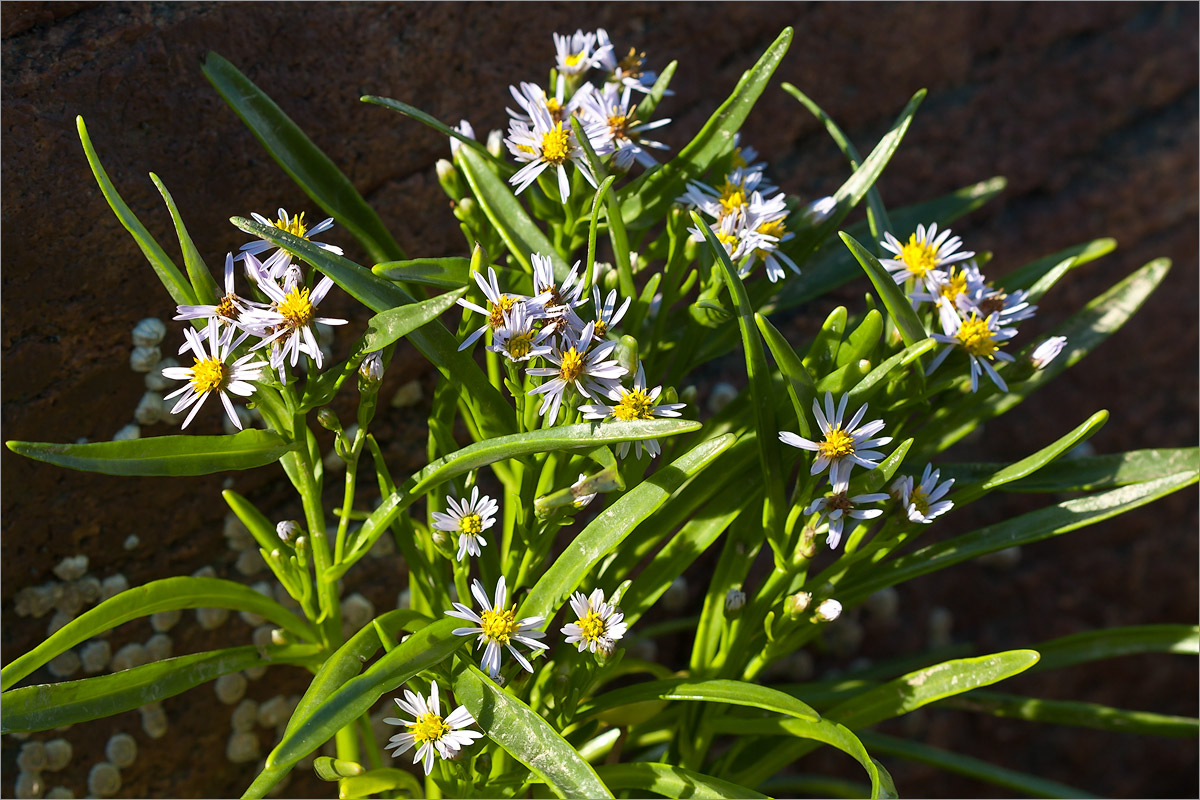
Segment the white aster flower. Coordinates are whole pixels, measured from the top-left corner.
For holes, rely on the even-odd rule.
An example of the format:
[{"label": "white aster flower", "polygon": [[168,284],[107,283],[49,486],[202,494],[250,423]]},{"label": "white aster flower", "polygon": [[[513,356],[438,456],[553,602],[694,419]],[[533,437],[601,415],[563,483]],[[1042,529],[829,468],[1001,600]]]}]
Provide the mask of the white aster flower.
[{"label": "white aster flower", "polygon": [[605,300],[601,301],[601,292],[599,286],[593,286],[593,302],[595,317],[593,334],[597,340],[603,339],[609,331],[616,327],[623,318],[631,304],[632,298],[628,296],[618,308],[617,303],[619,296],[616,289],[611,290]]},{"label": "white aster flower", "polygon": [[999,327],[1004,327],[1033,317],[1037,309],[1037,305],[1031,305],[1028,301],[1028,291],[1020,290],[1009,293],[981,283],[972,293],[959,298],[958,305],[964,316],[974,313],[983,318],[994,316],[994,324]]},{"label": "white aster flower", "polygon": [[578,29],[573,35],[553,34],[556,53],[556,70],[565,75],[579,75],[594,67],[599,66],[605,53],[612,50],[611,44],[596,50],[597,34]]},{"label": "white aster flower", "polygon": [[619,170],[627,171],[635,160],[644,167],[651,167],[658,163],[647,149],[668,150],[665,144],[643,138],[643,133],[669,124],[670,118],[645,123],[638,121],[636,104],[630,106],[631,90],[628,86],[623,91],[615,84],[607,84],[601,91],[578,92],[580,118],[607,127],[615,165]]},{"label": "white aster flower", "polygon": [[561,343],[544,356],[554,367],[527,368],[528,375],[553,378],[528,393],[545,395],[538,414],[548,417],[548,425],[555,423],[566,389],[571,386],[582,396],[592,398],[598,393],[606,393],[619,385],[619,380],[628,371],[614,360],[606,360],[619,343],[610,340],[594,344],[594,323],[589,322],[578,339],[570,330],[563,334]]},{"label": "white aster flower", "polygon": [[742,211],[748,207],[752,196],[756,191],[761,195],[770,195],[778,189],[767,182],[762,170],[749,167],[737,167],[727,174],[723,184],[719,189],[699,181],[690,181],[684,194],[677,198],[676,202],[694,206],[708,215],[719,219]]},{"label": "white aster flower", "polygon": [[1031,355],[1031,361],[1034,367],[1039,370],[1043,369],[1059,355],[1067,344],[1067,338],[1063,336],[1052,336],[1047,339],[1037,346]]},{"label": "white aster flower", "polygon": [[[592,186],[597,188],[597,182],[586,162],[586,156],[576,140],[572,127],[561,120],[555,122],[546,109],[532,108],[532,125],[515,119],[510,122],[509,135],[505,142],[513,156],[524,165],[508,181],[516,187],[515,193],[519,194],[536,181],[543,171],[552,167],[556,170],[561,201],[565,203],[570,194],[570,184],[565,165],[572,161]],[[583,129],[598,156],[607,155],[611,148],[607,138],[607,129],[595,123],[586,123]]]},{"label": "white aster flower", "polygon": [[[681,416],[679,410],[685,407],[686,403],[673,403],[659,404],[658,399],[661,393],[661,385],[648,390],[643,365],[639,362],[632,390],[618,384],[606,392],[614,404],[586,404],[579,407],[585,419],[615,419],[626,421]],[[636,456],[641,459],[643,448],[653,458],[661,452],[656,438],[636,441]],[[618,445],[617,456],[622,459],[628,454],[631,443],[627,441]]]},{"label": "white aster flower", "polygon": [[827,544],[830,549],[835,549],[841,540],[846,517],[863,520],[876,518],[882,514],[883,510],[879,508],[861,509],[858,505],[883,501],[889,498],[888,493],[869,493],[848,497],[845,490],[815,499],[805,510],[806,514],[820,513],[816,524],[820,525],[823,521],[828,521],[828,531]]},{"label": "white aster flower", "polygon": [[972,313],[970,317],[958,320],[955,328],[946,334],[931,334],[932,338],[946,345],[926,369],[927,376],[937,369],[953,349],[960,348],[969,356],[972,392],[977,392],[979,375],[985,372],[995,385],[1003,391],[1007,391],[1007,385],[992,365],[992,360],[1013,361],[1013,356],[998,349],[1002,343],[1016,334],[1015,328],[1000,328],[995,323],[995,318],[991,316],[984,318]]},{"label": "white aster flower", "polygon": [[535,308],[549,301],[549,294],[532,298],[517,294],[507,294],[500,291],[494,268],[489,266],[486,280],[480,271],[476,271],[473,276],[486,299],[488,306],[484,308],[464,298],[460,298],[456,301],[458,305],[482,315],[486,318],[485,324],[474,331],[458,346],[460,351],[469,347],[490,328],[495,331],[505,326],[504,314],[511,311],[516,303],[523,303]]},{"label": "white aster flower", "polygon": [[599,649],[607,653],[611,652],[614,644],[626,634],[628,625],[624,621],[624,614],[618,607],[604,602],[604,593],[602,589],[597,588],[587,597],[581,592],[575,592],[570,599],[570,604],[578,619],[562,627],[560,632],[565,635],[567,644],[575,644],[581,653],[586,650],[595,653]]},{"label": "white aster flower", "polygon": [[984,287],[984,277],[973,260],[957,265],[950,265],[947,270],[936,270],[929,273],[929,279],[923,286],[924,290],[915,290],[909,295],[915,309],[921,301],[935,303],[943,331],[947,333],[957,329],[958,322],[970,309],[970,298]]},{"label": "white aster flower", "polygon": [[[228,364],[231,354],[250,334],[244,331],[238,339],[232,340],[233,329],[229,328],[226,335],[222,335],[216,319],[210,319],[203,337],[191,328],[184,328],[186,343],[182,351],[190,349],[194,355],[194,365],[190,367],[167,367],[162,369],[162,376],[167,379],[189,381],[185,385],[162,398],[166,400],[182,395],[170,413],[176,414],[191,406],[191,410],[181,427],[186,428],[208,397],[214,393],[218,395],[230,420],[240,430],[242,424],[228,394],[245,398],[253,394],[256,388],[249,382],[259,380],[266,362],[252,361],[254,354],[247,354]],[[209,345],[207,352],[203,343],[206,338]]]},{"label": "white aster flower", "polygon": [[[748,224],[748,216],[740,211],[721,216],[719,220],[710,227],[732,261],[736,262],[767,241]],[[692,241],[702,242],[707,241],[703,230],[697,227],[688,228]]]},{"label": "white aster flower", "polygon": [[942,499],[954,483],[954,478],[939,483],[940,471],[927,464],[918,484],[912,475],[901,476],[893,483],[891,490],[893,495],[898,495],[901,505],[905,508],[908,519],[913,522],[927,524],[953,507],[952,501]]},{"label": "white aster flower", "polygon": [[226,254],[224,279],[225,295],[214,305],[177,305],[177,314],[173,319],[180,320],[209,319],[235,327],[242,327],[241,316],[249,308],[263,308],[263,304],[248,300],[238,296],[234,288],[234,260],[231,253]]},{"label": "white aster flower", "polygon": [[789,445],[818,453],[810,473],[815,475],[828,467],[834,492],[845,492],[848,486],[849,476],[854,464],[871,470],[876,467],[883,454],[870,448],[885,446],[892,441],[892,437],[872,438],[884,428],[883,420],[876,420],[859,426],[868,408],[866,403],[854,414],[848,424],[842,425],[849,395],[844,394],[835,410],[831,392],[826,392],[824,414],[818,400],[813,400],[813,412],[823,437],[821,441],[815,442],[786,431],[779,433],[780,440]]},{"label": "white aster flower", "polygon": [[939,235],[937,224],[933,223],[927,228],[919,224],[907,243],[902,243],[890,232],[885,232],[885,240],[880,243],[882,247],[896,255],[896,259],[882,259],[880,263],[892,274],[896,283],[903,283],[911,277],[925,285],[931,292],[936,290],[936,275],[931,273],[948,265],[973,257],[974,251],[959,251],[962,241],[960,237],[950,237],[951,229],[945,229]]},{"label": "white aster flower", "polygon": [[536,84],[522,81],[518,86],[509,86],[510,93],[516,101],[521,111],[505,108],[510,117],[528,125],[532,125],[533,116],[540,111],[545,111],[553,122],[567,122],[575,106],[574,97],[569,105],[565,99],[565,77],[560,74],[556,83],[555,94],[552,96]]},{"label": "white aster flower", "polygon": [[749,274],[758,260],[763,261],[767,276],[773,284],[785,276],[784,264],[799,276],[800,269],[791,258],[778,249],[779,245],[794,238],[794,234],[788,231],[786,225],[787,212],[784,195],[781,193],[765,202],[756,191],[749,205],[747,226],[757,234],[754,248],[749,251],[749,257],[739,269],[739,276],[744,277]]},{"label": "white aster flower", "polygon": [[273,302],[269,309],[250,311],[243,315],[243,319],[264,330],[264,337],[253,349],[271,345],[271,367],[279,371],[282,379],[284,363],[289,362],[295,368],[302,352],[312,358],[318,369],[322,366],[323,356],[318,343],[315,327],[316,323],[334,326],[348,324],[346,319],[316,317],[317,306],[322,302],[333,285],[333,279],[324,275],[311,291],[299,280],[299,270],[285,269],[283,286],[262,272],[265,265],[260,266],[252,255],[246,254],[247,269],[256,271],[258,288]]},{"label": "white aster flower", "polygon": [[[606,72],[608,81],[648,94],[657,80],[657,72],[642,69],[646,54],[631,47],[624,57],[618,58],[606,30],[601,28],[596,31],[598,50],[599,68]],[[663,93],[668,95],[675,94],[670,89]]]},{"label": "white aster flower", "polygon": [[548,646],[536,640],[545,637],[544,632],[537,629],[545,621],[543,617],[530,617],[519,620],[515,619],[516,606],[509,610],[505,606],[507,595],[505,580],[502,575],[496,585],[494,603],[490,602],[480,581],[474,579],[470,591],[483,609],[478,615],[470,608],[458,602],[453,603],[456,610],[445,612],[450,616],[476,623],[476,627],[454,629],[453,634],[467,636],[478,634],[477,646],[486,645],[481,662],[494,681],[499,676],[502,648],[507,648],[523,669],[532,673],[533,669],[529,662],[514,646],[514,642],[535,649],[546,650]]},{"label": "white aster flower", "polygon": [[[342,255],[343,251],[340,247],[312,240],[312,236],[323,232],[333,227],[334,222],[332,216],[310,227],[304,223],[304,211],[290,218],[284,208],[278,208],[278,219],[273,221],[257,213],[250,215],[262,225],[274,227],[310,241],[314,245],[337,255]],[[241,246],[239,259],[246,254],[257,255],[276,247],[275,252],[264,261],[265,272],[274,278],[278,278],[290,262],[290,254],[282,248],[277,248],[275,244],[264,239],[258,239]]]},{"label": "white aster flower", "polygon": [[531,255],[534,291],[541,304],[545,317],[553,319],[564,317],[572,310],[586,303],[588,299],[583,296],[584,288],[584,277],[579,271],[582,262],[577,260],[560,286],[556,281],[551,257],[535,253]]},{"label": "white aster flower", "polygon": [[460,536],[457,559],[460,563],[467,554],[477,557],[481,556],[481,547],[487,544],[481,534],[495,524],[495,516],[499,507],[496,501],[485,495],[481,497],[477,486],[472,489],[470,499],[459,501],[447,496],[448,513],[434,512],[432,516],[434,522],[433,527],[438,530],[456,533]]},{"label": "white aster flower", "polygon": [[527,361],[532,358],[549,354],[552,349],[550,345],[543,343],[553,334],[553,329],[548,326],[536,331],[534,324],[537,318],[531,313],[526,303],[517,301],[509,310],[501,311],[502,325],[493,331],[493,343],[486,348],[492,352],[503,355],[511,362]]},{"label": "white aster flower", "polygon": [[435,751],[441,759],[455,758],[461,750],[483,736],[481,732],[463,729],[477,723],[468,710],[460,705],[444,718],[440,715],[439,686],[433,680],[428,700],[408,689],[404,689],[404,699],[392,698],[399,708],[414,719],[390,717],[383,719],[386,724],[404,726],[409,730],[391,737],[385,748],[395,757],[417,746],[413,764],[423,761],[424,771],[428,777],[432,769]]}]

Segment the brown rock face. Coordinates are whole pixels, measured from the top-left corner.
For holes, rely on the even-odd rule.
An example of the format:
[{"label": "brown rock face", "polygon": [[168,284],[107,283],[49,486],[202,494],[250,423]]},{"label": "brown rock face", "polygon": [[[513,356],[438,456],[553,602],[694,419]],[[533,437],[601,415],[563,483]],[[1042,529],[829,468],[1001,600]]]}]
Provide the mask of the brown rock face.
[{"label": "brown rock face", "polygon": [[[130,330],[141,317],[171,318],[173,307],[95,186],[75,134],[75,115],[83,115],[103,164],[125,200],[169,253],[179,253],[169,217],[146,173],[153,170],[170,189],[205,260],[214,269],[245,240],[227,218],[283,208],[320,213],[272,160],[199,72],[206,51],[220,52],[267,92],[343,170],[411,256],[466,255],[466,248],[432,170],[447,142],[427,127],[357,99],[371,93],[404,100],[449,123],[467,117],[479,132],[504,125],[509,83],[544,80],[554,55],[551,32],[605,26],[618,46],[645,49],[651,66],[681,65],[661,113],[675,118],[662,137],[676,150],[687,141],[784,25],[796,27],[796,41],[744,129],[783,188],[807,200],[833,191],[849,171],[820,125],[777,85],[790,80],[819,102],[862,150],[869,150],[915,89],[928,87],[929,97],[878,187],[891,208],[926,200],[996,174],[1008,177],[1005,195],[954,227],[975,251],[993,251],[992,276],[1076,243],[1113,235],[1121,249],[1079,270],[1043,300],[1043,314],[1022,333],[1034,337],[1154,256],[1174,259],[1168,280],[1130,324],[1046,392],[995,424],[961,457],[1013,461],[1043,446],[1102,406],[1113,418],[1091,441],[1099,453],[1195,444],[1197,437],[1197,12],[1195,4],[427,4],[7,3],[3,12],[2,409],[4,439],[103,442],[130,421],[144,385],[129,369]],[[1007,574],[969,564],[901,588],[903,632],[867,622],[862,654],[876,660],[923,650],[930,607],[952,609],[955,641],[973,641],[977,655],[1101,626],[1197,621],[1197,502],[1192,490],[1078,534],[1026,548],[1023,563]],[[62,557],[85,552],[97,577],[124,573],[132,585],[213,565],[221,576],[240,578],[221,537],[223,476],[172,481],[84,475],[28,461],[3,451],[3,658],[9,661],[41,640],[47,619],[17,618],[13,598],[23,586],[45,582]],[[898,734],[1112,796],[1196,796],[1195,743],[1048,726],[933,708]],[[229,708],[214,706],[208,686],[165,702],[172,729],[164,739],[148,739],[133,712],[64,733],[75,745],[75,762],[54,779],[83,796],[88,769],[116,729],[134,733],[143,754],[121,777],[128,796],[232,796],[245,790],[256,765],[225,762]],[[1196,714],[1195,661],[1155,655],[1023,679],[1003,690],[1176,714]],[[432,378],[415,353],[400,353],[388,374],[396,386],[416,376],[426,389],[411,418],[389,411],[399,469],[419,467]],[[994,795],[998,789],[884,757],[902,793],[932,796]],[[188,611],[175,639],[176,654],[250,642],[250,628],[237,620],[217,632],[201,632]],[[280,519],[295,515],[273,469],[237,475],[233,485]],[[1041,504],[1004,496],[956,523],[962,531]],[[367,593],[379,608],[391,608],[400,585],[380,566]],[[823,756],[800,768],[862,780],[837,757]],[[113,646],[147,639],[151,628],[139,620],[114,634]],[[329,793],[307,773],[292,781],[291,795]],[[330,235],[356,261],[366,257],[343,229]],[[360,324],[366,316],[343,297],[331,308]],[[799,310],[798,331],[820,324],[816,306]],[[16,742],[4,742],[3,767],[15,777]],[[196,432],[219,432],[215,410],[194,424]],[[298,693],[306,681],[298,670],[280,681]],[[857,304],[868,284],[860,279],[843,294]],[[169,322],[165,350],[180,339],[180,323]],[[266,701],[273,688],[251,682],[250,695]],[[848,660],[826,654],[819,665],[844,668]],[[141,546],[128,552],[120,545],[133,532]]]}]

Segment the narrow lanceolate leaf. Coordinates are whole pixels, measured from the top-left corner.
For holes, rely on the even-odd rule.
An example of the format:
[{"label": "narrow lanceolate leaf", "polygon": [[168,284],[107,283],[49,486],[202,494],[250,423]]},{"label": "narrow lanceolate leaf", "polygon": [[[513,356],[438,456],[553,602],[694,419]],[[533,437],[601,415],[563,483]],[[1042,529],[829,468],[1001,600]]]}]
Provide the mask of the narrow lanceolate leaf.
[{"label": "narrow lanceolate leaf", "polygon": [[987,553],[1052,537],[1098,522],[1142,506],[1197,482],[1197,474],[1190,471],[1064,502],[1010,519],[943,542],[925,547],[910,554],[882,564],[860,583],[845,587],[842,594],[858,600],[879,589],[912,579]]},{"label": "narrow lanceolate leaf", "polygon": [[102,166],[90,139],[82,117],[76,117],[78,133],[86,156],[95,178],[103,195],[118,219],[134,239],[154,270],[160,281],[177,304],[196,304],[196,296],[190,284],[174,263],[124,201]]},{"label": "narrow lanceolate leaf", "polygon": [[938,342],[930,337],[919,341],[895,354],[874,368],[853,387],[850,392],[851,399],[849,405],[853,406],[870,399],[878,389],[883,388],[896,370],[917,362],[915,369],[920,369],[919,360],[922,355],[936,348]]},{"label": "narrow lanceolate leaf", "polygon": [[874,255],[848,234],[843,232],[839,234],[843,241],[858,261],[866,273],[900,332],[905,345],[912,346],[928,336],[920,320],[902,289]]},{"label": "narrow lanceolate leaf", "polygon": [[812,377],[804,367],[802,361],[780,332],[762,314],[755,314],[755,321],[758,328],[780,371],[788,381],[788,390],[796,415],[800,435],[806,438],[812,439],[812,432],[809,420],[809,409],[816,394],[816,389]]},{"label": "narrow lanceolate leaf", "polygon": [[[1196,448],[1164,448],[1132,451],[1116,454],[1061,459],[1040,469],[1036,473],[1001,487],[1002,491],[1025,492],[1052,492],[1085,491],[1117,487],[1179,473],[1200,466],[1200,451]],[[983,480],[1005,467],[1001,464],[989,463],[941,463],[942,478],[954,477],[959,484]]]},{"label": "narrow lanceolate leaf", "polygon": [[263,770],[246,792],[245,797],[261,797],[291,770],[297,761],[333,738],[337,731],[351,723],[372,707],[385,692],[391,692],[415,675],[440,663],[467,640],[451,633],[458,621],[447,618],[421,628],[374,663],[362,674],[351,678],[322,700],[303,721],[287,732],[268,756]]},{"label": "narrow lanceolate leaf", "polygon": [[996,285],[1009,293],[1021,289],[1030,289],[1065,261],[1072,260],[1071,269],[1095,260],[1113,251],[1117,245],[1116,239],[1102,238],[1070,247],[1059,252],[1036,260],[996,280]]},{"label": "narrow lanceolate leaf", "polygon": [[1,695],[4,711],[0,721],[0,733],[46,730],[114,715],[174,696],[222,675],[258,666],[303,663],[319,657],[320,646],[313,644],[266,647],[266,657],[253,645],[225,649],[172,658],[101,676],[52,684],[43,684],[11,690]]},{"label": "narrow lanceolate leaf", "polygon": [[333,162],[291,119],[281,108],[225,58],[210,50],[202,70],[221,96],[242,120],[275,160],[306,194],[357,239],[375,262],[403,259],[404,253],[373,210]]},{"label": "narrow lanceolate leaf", "polygon": [[1175,738],[1196,738],[1200,732],[1200,721],[1196,718],[1120,709],[1098,704],[1073,701],[1048,700],[988,691],[977,691],[942,702],[943,706],[1001,717],[1127,733]]},{"label": "narrow lanceolate leaf", "polygon": [[542,231],[528,214],[507,183],[487,166],[482,157],[473,150],[465,149],[459,151],[461,169],[469,184],[472,192],[487,216],[500,234],[512,255],[527,270],[532,271],[531,255],[535,253],[550,257],[553,263],[555,279],[559,282],[567,277],[568,269],[566,263]]},{"label": "narrow lanceolate leaf", "polygon": [[641,683],[611,691],[581,705],[575,718],[579,720],[627,705],[657,700],[704,702],[738,705],[812,721],[818,720],[821,716],[809,706],[792,696],[771,688],[741,681],[721,679],[698,680],[684,678]]},{"label": "narrow lanceolate leaf", "polygon": [[713,162],[728,151],[733,136],[741,127],[787,50],[793,35],[793,28],[787,27],[751,69],[745,73],[730,96],[714,113],[695,137],[674,158],[635,181],[623,192],[622,217],[627,227],[645,228],[662,217],[667,207],[684,192],[688,181],[700,179]]},{"label": "narrow lanceolate leaf", "polygon": [[6,690],[38,668],[77,644],[129,621],[163,611],[196,608],[222,608],[253,613],[263,617],[304,640],[313,641],[314,636],[308,625],[278,603],[247,586],[230,581],[211,578],[175,577],[156,581],[130,589],[102,602],[65,625],[32,650],[4,666],[0,673],[0,689]]},{"label": "narrow lanceolate leaf", "polygon": [[766,537],[775,550],[778,559],[784,559],[783,551],[786,545],[782,525],[785,502],[784,491],[784,476],[779,450],[778,430],[770,397],[770,378],[762,343],[753,315],[754,311],[745,288],[724,247],[717,239],[715,233],[694,210],[690,215],[698,229],[702,231],[717,260],[734,306],[742,339],[746,366],[756,418],[756,428],[762,479],[766,487],[766,503],[763,519]]},{"label": "narrow lanceolate leaf", "polygon": [[[796,99],[810,111],[824,126],[853,169],[857,170],[862,163],[862,159],[853,144],[831,117],[810,98],[793,85],[785,82],[781,88]],[[877,189],[873,186],[867,191],[868,219],[872,239],[879,243],[883,238],[883,233],[891,230],[890,222]]]},{"label": "narrow lanceolate leaf", "polygon": [[361,102],[369,103],[391,109],[420,122],[448,137],[456,139],[462,144],[506,170],[511,171],[511,165],[492,155],[482,143],[465,135],[437,119],[431,115],[413,106],[394,99],[368,95],[360,97]]},{"label": "narrow lanceolate leaf", "polygon": [[[454,381],[477,409],[477,426],[484,437],[503,435],[513,431],[513,410],[467,353],[458,351],[458,344],[441,323],[431,323],[426,327],[412,331],[408,340],[448,379]],[[331,253],[285,231],[250,220],[235,217],[231,221],[238,227],[254,236],[266,239],[299,257],[333,279],[339,286],[377,313],[416,302],[414,298],[398,286],[349,260]]]},{"label": "narrow lanceolate leaf", "polygon": [[638,118],[643,121],[650,121],[656,109],[666,92],[677,68],[678,62],[673,60],[659,73],[656,81],[649,91],[636,105]]},{"label": "narrow lanceolate leaf", "polygon": [[1042,654],[1036,671],[1066,667],[1082,663],[1128,655],[1148,653],[1169,653],[1195,656],[1200,652],[1200,627],[1195,625],[1162,624],[1152,625],[1105,628],[1066,636],[1036,645],[1035,649]]},{"label": "narrow lanceolate leaf", "polygon": [[332,579],[343,574],[366,553],[395,517],[430,489],[467,472],[503,460],[538,453],[566,450],[591,450],[600,445],[682,434],[699,429],[701,424],[695,421],[658,419],[654,420],[606,423],[589,423],[551,428],[494,438],[473,444],[432,462],[389,495],[364,523],[346,549],[346,557],[339,565],[332,567],[328,577]]},{"label": "narrow lanceolate leaf", "polygon": [[[916,671],[862,693],[824,712],[824,721],[839,723],[851,729],[860,729],[909,712],[935,701],[1009,678],[1030,668],[1038,659],[1038,653],[1030,650],[1013,650],[982,657],[954,660]],[[816,747],[810,741],[789,742],[763,754],[735,779],[754,785]]]},{"label": "narrow lanceolate leaf", "polygon": [[33,459],[76,470],[126,476],[196,476],[225,471],[250,469],[275,462],[293,447],[274,432],[258,430],[245,430],[237,434],[213,436],[172,435],[140,439],[80,444],[65,444],[13,441],[5,442],[10,450]]},{"label": "narrow lanceolate leaf", "polygon": [[188,232],[173,198],[157,175],[150,173],[150,177],[162,196],[172,218],[180,245],[187,273],[198,302],[202,304],[215,304],[224,293],[214,279]]},{"label": "narrow lanceolate leaf", "polygon": [[696,800],[732,800],[736,798],[766,798],[767,796],[734,783],[680,767],[650,762],[635,762],[633,763],[604,765],[597,768],[598,774],[611,791],[632,790],[634,796],[644,796],[648,793],[671,798],[692,798]]},{"label": "narrow lanceolate leaf", "polygon": [[596,770],[539,715],[520,700],[504,691],[474,666],[467,666],[455,677],[454,688],[455,699],[470,711],[481,731],[546,782],[550,789],[560,798],[612,798],[612,794],[597,775]]},{"label": "narrow lanceolate leaf", "polygon": [[359,352],[365,354],[377,351],[395,342],[435,319],[456,303],[467,292],[465,287],[427,300],[395,308],[380,313],[369,319]]},{"label": "narrow lanceolate leaf", "polygon": [[[379,263],[372,267],[372,272],[387,279],[411,284],[419,284],[449,289],[455,289],[465,286],[471,287],[476,284],[470,277],[470,259],[463,257],[446,257],[442,258],[420,258]],[[499,283],[506,291],[532,294],[532,282],[528,273],[498,265],[492,263],[492,268],[496,271]]]},{"label": "narrow lanceolate leaf", "polygon": [[883,316],[875,309],[870,309],[859,324],[845,339],[837,349],[835,362],[837,366],[842,367],[868,357],[880,340],[883,332]]},{"label": "narrow lanceolate leaf", "polygon": [[862,741],[875,753],[893,756],[933,766],[943,770],[1010,789],[1023,796],[1050,798],[1090,798],[1096,796],[1077,788],[1024,773],[1000,767],[972,757],[936,748],[909,740],[890,736],[871,731],[864,731],[859,734]]},{"label": "narrow lanceolate leaf", "polygon": [[593,567],[605,556],[617,548],[626,537],[688,479],[700,472],[733,443],[735,436],[727,435],[699,443],[668,466],[658,470],[607,508],[574,539],[535,585],[522,605],[519,617],[540,616],[550,619],[559,607],[582,582]]}]

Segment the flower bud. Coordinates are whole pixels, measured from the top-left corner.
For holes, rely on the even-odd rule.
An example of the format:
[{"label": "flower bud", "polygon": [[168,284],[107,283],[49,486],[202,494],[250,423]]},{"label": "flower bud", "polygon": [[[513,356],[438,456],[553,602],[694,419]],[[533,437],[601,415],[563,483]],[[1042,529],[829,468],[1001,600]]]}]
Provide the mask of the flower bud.
[{"label": "flower bud", "polygon": [[638,361],[638,343],[637,339],[629,335],[623,335],[620,339],[617,347],[614,352],[614,356],[618,363],[627,370],[629,375],[635,375],[637,371]]},{"label": "flower bud", "polygon": [[1058,356],[1067,344],[1067,338],[1063,336],[1052,336],[1044,341],[1036,347],[1031,356],[1031,362],[1035,369],[1040,370],[1044,368]]},{"label": "flower bud", "polygon": [[298,522],[294,520],[286,520],[278,523],[276,530],[278,536],[284,543],[292,543],[295,541],[298,543],[302,530]]},{"label": "flower bud", "polygon": [[801,211],[801,219],[808,224],[814,227],[819,225],[829,218],[837,208],[836,200],[831,196],[826,196],[810,203]]},{"label": "flower bud", "polygon": [[318,423],[325,429],[335,432],[342,432],[342,426],[336,413],[331,409],[327,407],[323,407],[318,410],[317,418]]},{"label": "flower bud", "polygon": [[821,622],[831,622],[837,619],[840,615],[842,611],[842,605],[839,601],[829,598],[819,603],[815,611],[815,618]]},{"label": "flower bud", "polygon": [[810,592],[801,591],[786,598],[784,607],[785,611],[790,617],[794,618],[798,617],[808,609],[812,600],[812,596]]},{"label": "flower bud", "polygon": [[746,594],[739,588],[733,588],[728,591],[725,598],[725,609],[727,613],[734,613],[739,612],[746,602]]},{"label": "flower bud", "polygon": [[377,390],[379,383],[383,380],[384,368],[381,351],[376,351],[367,355],[360,364],[359,371],[359,385],[360,391]]},{"label": "flower bud", "polygon": [[616,649],[616,641],[606,635],[598,639],[597,644],[596,654],[603,659],[611,658]]},{"label": "flower bud", "polygon": [[[445,159],[439,159],[435,164],[435,170],[439,183],[448,197],[455,202],[460,201],[465,195],[460,177],[452,163]],[[457,144],[457,140],[451,140]]]},{"label": "flower bud", "polygon": [[495,157],[499,158],[502,153],[504,136],[502,130],[493,130],[489,132],[486,144],[487,151]]}]

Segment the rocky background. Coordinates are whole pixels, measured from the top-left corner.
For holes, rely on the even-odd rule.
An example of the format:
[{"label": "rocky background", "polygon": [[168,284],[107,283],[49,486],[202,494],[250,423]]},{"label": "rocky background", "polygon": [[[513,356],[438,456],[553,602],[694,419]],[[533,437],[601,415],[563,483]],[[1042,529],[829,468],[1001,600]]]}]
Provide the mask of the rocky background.
[{"label": "rocky background", "polygon": [[[554,55],[550,32],[605,26],[618,46],[645,49],[651,65],[681,64],[661,113],[674,117],[663,138],[675,148],[684,144],[785,24],[796,27],[796,41],[744,129],[783,188],[808,200],[834,190],[848,170],[821,127],[777,86],[784,79],[809,92],[865,152],[918,87],[930,96],[878,187],[889,207],[919,202],[996,174],[1009,179],[1003,196],[954,227],[975,251],[994,251],[993,276],[1070,245],[1108,235],[1121,242],[1116,253],[1079,269],[1044,301],[1034,336],[1154,256],[1174,259],[1171,275],[1128,326],[1042,395],[988,428],[960,457],[1014,460],[1044,445],[1102,406],[1113,418],[1090,442],[1098,452],[1195,444],[1197,435],[1197,7],[1193,4],[455,4],[7,3],[2,6],[3,439],[104,441],[129,422],[144,386],[129,368],[130,330],[141,317],[171,318],[168,300],[96,188],[76,137],[74,117],[82,114],[105,167],[131,207],[170,253],[177,252],[170,220],[146,173],[154,170],[171,190],[202,254],[214,268],[244,240],[229,216],[313,208],[206,82],[199,68],[208,49],[226,56],[271,96],[347,174],[410,255],[467,254],[432,171],[447,142],[421,125],[356,99],[365,93],[401,98],[449,122],[468,117],[480,131],[504,125],[508,83],[543,80]],[[1197,620],[1197,502],[1194,489],[1080,533],[1027,548],[1018,564],[966,565],[901,588],[899,619],[861,615],[858,641],[817,655],[817,670],[844,669],[853,659],[919,652],[934,641],[973,642],[978,653],[1030,644],[1096,626]],[[40,641],[52,616],[17,616],[18,591],[50,581],[64,557],[86,555],[84,586],[142,582],[211,567],[220,575],[259,580],[255,565],[224,546],[222,476],[171,481],[83,475],[23,460],[3,451],[2,655],[8,661]],[[1196,742],[1052,727],[930,708],[905,725],[903,735],[1110,796],[1196,796]],[[253,759],[231,764],[227,751],[234,705],[214,705],[212,686],[164,702],[167,734],[133,713],[32,738],[66,737],[75,748],[71,764],[43,779],[84,796],[88,772],[114,731],[131,733],[142,752],[122,773],[124,796],[226,796],[240,794],[255,771]],[[1181,657],[1132,657],[1015,681],[1009,691],[1195,716],[1196,663]],[[434,378],[414,353],[400,353],[389,372],[388,394],[406,383],[407,401],[383,420],[399,470],[418,466],[424,446],[422,422]],[[904,795],[995,796],[1005,790],[884,758]],[[189,611],[171,633],[176,654],[249,642],[253,628],[238,618],[211,632]],[[399,588],[394,557],[384,553],[360,572],[353,587],[382,610],[393,606]],[[233,478],[235,488],[284,516],[286,498],[272,469]],[[280,669],[280,677],[222,691],[263,701],[304,687],[299,670]],[[1003,497],[955,524],[983,524],[1042,502]],[[114,632],[110,649],[145,640],[155,631],[143,620]],[[20,741],[3,742],[4,794],[13,792]],[[810,768],[859,780],[848,760],[827,753]],[[834,302],[801,308],[790,329],[812,330]],[[268,712],[237,754],[272,744]],[[329,792],[308,775],[292,781],[288,794]],[[738,382],[740,367],[733,361],[708,378]],[[196,432],[219,432],[216,413],[200,416]],[[351,237],[337,230],[329,239],[362,257]],[[868,287],[861,280],[844,293],[850,303]],[[179,323],[168,323],[167,345],[179,338]]]}]

